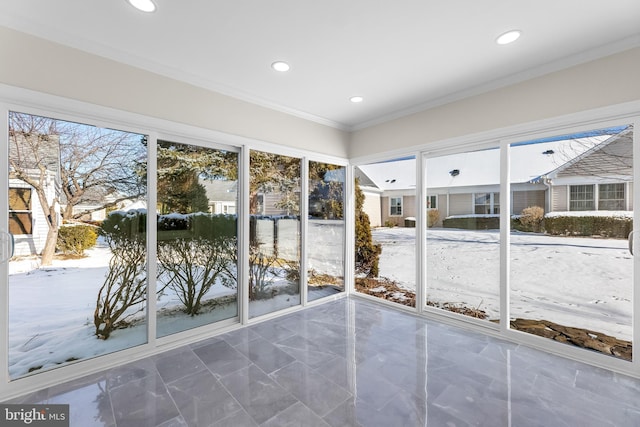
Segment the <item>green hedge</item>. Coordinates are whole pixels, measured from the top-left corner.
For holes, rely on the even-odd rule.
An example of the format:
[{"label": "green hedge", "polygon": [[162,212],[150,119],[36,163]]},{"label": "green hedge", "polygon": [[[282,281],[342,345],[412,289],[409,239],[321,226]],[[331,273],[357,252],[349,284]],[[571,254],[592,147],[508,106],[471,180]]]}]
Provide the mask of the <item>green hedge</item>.
[{"label": "green hedge", "polygon": [[632,218],[601,216],[553,216],[544,218],[543,225],[544,229],[548,234],[557,235],[590,236],[599,236],[611,238],[627,238],[632,229]]},{"label": "green hedge", "polygon": [[[183,215],[177,214],[159,215],[157,219],[158,240],[191,239],[197,238],[212,239],[218,239],[228,237],[235,237],[237,233],[236,216],[230,215],[221,215],[202,213]],[[112,212],[103,222],[100,230],[101,234],[116,240],[123,239],[140,239],[146,237],[146,211],[134,211],[122,212]]]},{"label": "green hedge", "polygon": [[443,220],[443,228],[452,228],[476,230],[500,229],[500,219],[497,215],[496,217],[461,217],[447,218]]},{"label": "green hedge", "polygon": [[72,226],[64,226],[59,229],[57,240],[57,249],[65,254],[84,255],[84,251],[95,246],[98,236],[95,227],[87,225],[76,225]]},{"label": "green hedge", "polygon": [[158,217],[158,240],[187,239],[199,238],[210,239],[218,239],[228,237],[235,237],[237,233],[236,216],[230,215],[211,214],[197,213],[199,214],[177,215],[162,215]]}]

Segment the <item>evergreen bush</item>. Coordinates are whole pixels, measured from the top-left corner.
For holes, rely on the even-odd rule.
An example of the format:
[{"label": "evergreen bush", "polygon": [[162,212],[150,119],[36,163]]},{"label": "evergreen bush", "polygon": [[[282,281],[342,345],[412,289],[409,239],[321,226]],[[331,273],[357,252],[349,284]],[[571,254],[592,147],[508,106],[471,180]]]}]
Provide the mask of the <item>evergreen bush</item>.
[{"label": "evergreen bush", "polygon": [[67,255],[71,254],[80,256],[84,255],[84,251],[93,247],[96,245],[98,234],[93,226],[85,225],[60,226],[57,239],[57,249]]},{"label": "evergreen bush", "polygon": [[363,207],[365,197],[359,185],[359,183],[356,179],[355,188],[356,201],[355,224],[355,270],[357,274],[362,274],[370,278],[377,277],[379,273],[379,258],[383,247],[379,244],[374,244],[372,238],[370,221],[368,215],[364,212]]}]

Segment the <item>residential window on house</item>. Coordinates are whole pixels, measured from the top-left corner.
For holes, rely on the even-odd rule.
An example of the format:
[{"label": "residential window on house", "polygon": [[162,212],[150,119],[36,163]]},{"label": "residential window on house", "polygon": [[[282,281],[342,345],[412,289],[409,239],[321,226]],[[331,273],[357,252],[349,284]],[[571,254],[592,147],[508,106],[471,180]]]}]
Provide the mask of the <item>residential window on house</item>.
[{"label": "residential window on house", "polygon": [[32,234],[32,224],[31,201],[31,197],[32,193],[30,188],[9,188],[9,232],[15,235],[28,235]]},{"label": "residential window on house", "polygon": [[390,200],[390,215],[393,216],[401,216],[402,214],[402,197],[391,197]]},{"label": "residential window on house", "polygon": [[598,210],[626,210],[625,201],[625,183],[613,183],[611,184],[599,184],[598,201]]},{"label": "residential window on house", "polygon": [[499,193],[474,193],[474,214],[499,214]]},{"label": "residential window on house", "polygon": [[427,209],[437,209],[437,196],[435,195],[434,195],[427,196],[427,200],[426,198],[427,204]]},{"label": "residential window on house", "polygon": [[569,211],[578,211],[593,210],[595,209],[594,194],[594,185],[571,185],[570,188]]}]

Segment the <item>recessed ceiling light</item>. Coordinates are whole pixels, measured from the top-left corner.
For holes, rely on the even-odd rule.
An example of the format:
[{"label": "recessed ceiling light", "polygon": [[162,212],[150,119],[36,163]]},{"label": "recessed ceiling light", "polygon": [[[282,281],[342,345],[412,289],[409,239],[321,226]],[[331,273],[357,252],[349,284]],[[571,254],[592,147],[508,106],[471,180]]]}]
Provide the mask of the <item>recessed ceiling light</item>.
[{"label": "recessed ceiling light", "polygon": [[496,39],[496,43],[500,44],[501,45],[505,45],[513,42],[517,40],[521,35],[521,31],[517,30],[511,30],[507,32],[506,32],[501,35]]},{"label": "recessed ceiling light", "polygon": [[156,10],[156,6],[154,2],[151,0],[127,0],[132,6],[141,11],[146,12],[153,12]]},{"label": "recessed ceiling light", "polygon": [[350,99],[351,102],[354,103],[359,103],[363,102],[364,98],[361,96],[352,96]]},{"label": "recessed ceiling light", "polygon": [[289,64],[283,61],[277,61],[273,63],[272,63],[271,67],[276,71],[285,72],[290,70],[290,68]]}]

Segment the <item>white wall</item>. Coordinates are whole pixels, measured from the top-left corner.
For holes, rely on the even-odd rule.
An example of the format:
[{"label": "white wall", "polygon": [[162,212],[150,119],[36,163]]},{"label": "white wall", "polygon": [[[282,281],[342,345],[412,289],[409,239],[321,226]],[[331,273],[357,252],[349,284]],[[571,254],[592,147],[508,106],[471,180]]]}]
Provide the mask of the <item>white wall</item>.
[{"label": "white wall", "polygon": [[433,108],[353,132],[348,157],[353,158],[407,148],[508,127],[623,103],[640,100],[640,48],[636,48],[489,92]]},{"label": "white wall", "polygon": [[10,85],[149,116],[263,141],[345,158],[347,154],[349,133],[340,130],[183,83],[75,49],[2,27],[0,27],[0,83]]}]

